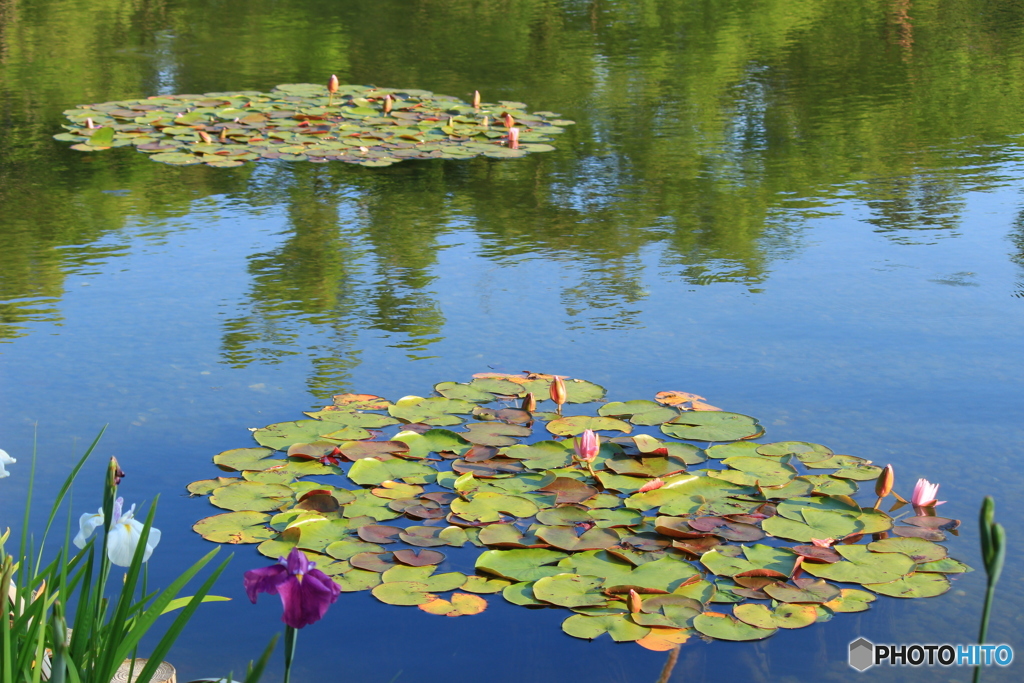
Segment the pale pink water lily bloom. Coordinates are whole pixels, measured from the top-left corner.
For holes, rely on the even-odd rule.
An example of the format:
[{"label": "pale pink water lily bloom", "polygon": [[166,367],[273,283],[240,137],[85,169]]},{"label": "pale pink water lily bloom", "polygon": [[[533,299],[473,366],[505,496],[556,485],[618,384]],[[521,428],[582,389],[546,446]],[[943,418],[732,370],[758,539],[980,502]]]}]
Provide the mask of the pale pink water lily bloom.
[{"label": "pale pink water lily bloom", "polygon": [[514,149],[519,149],[519,128],[511,128],[508,132],[508,144],[509,148]]},{"label": "pale pink water lily bloom", "polygon": [[574,448],[576,455],[583,461],[590,462],[594,461],[600,448],[598,435],[593,430],[587,429],[578,437],[574,441]]},{"label": "pale pink water lily bloom", "polygon": [[920,478],[914,488],[911,500],[912,504],[917,507],[927,507],[941,505],[947,501],[937,501],[937,494],[939,487],[939,483],[932,484],[926,479]]}]

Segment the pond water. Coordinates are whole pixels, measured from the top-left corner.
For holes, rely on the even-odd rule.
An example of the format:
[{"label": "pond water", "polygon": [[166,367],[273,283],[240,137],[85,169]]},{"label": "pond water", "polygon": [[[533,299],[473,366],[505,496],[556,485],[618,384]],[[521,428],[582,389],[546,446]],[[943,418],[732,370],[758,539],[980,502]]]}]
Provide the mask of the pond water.
[{"label": "pond water", "polygon": [[[597,381],[614,401],[649,397],[661,390],[693,391],[726,410],[757,416],[769,431],[764,440],[806,440],[896,467],[897,490],[907,493],[918,476],[942,483],[943,513],[966,521],[950,552],[980,570],[957,579],[950,593],[930,600],[881,599],[871,610],[750,644],[687,643],[671,680],[854,680],[846,645],[860,635],[878,643],[971,643],[976,637],[984,584],[974,520],[983,495],[992,494],[1011,541],[1024,533],[1015,503],[1022,498],[1024,299],[1024,2],[957,2],[777,0],[696,3],[683,0],[472,0],[438,3],[421,0],[96,0],[89,2],[0,0],[0,446],[19,459],[0,496],[0,527],[19,527],[34,436],[39,435],[38,513],[81,450],[105,423],[108,431],[75,493],[75,514],[97,507],[104,457],[116,454],[128,474],[122,490],[130,503],[161,497],[157,521],[164,538],[150,566],[151,582],[165,583],[211,547],[189,528],[215,508],[184,493],[186,483],[216,475],[212,455],[252,443],[248,429],[297,418],[344,390],[396,398],[488,370],[552,372]],[[344,82],[425,89],[464,98],[519,100],[578,122],[556,140],[557,151],[510,160],[410,161],[383,169],[266,161],[233,169],[165,166],[127,148],[83,155],[54,140],[65,110],[79,104],[160,94],[270,88],[279,83],[322,82],[333,72]],[[325,619],[301,633],[296,681],[655,681],[666,654],[562,635],[563,610],[530,611],[494,600],[483,615],[441,621],[416,609],[386,606],[363,593],[343,595]],[[244,570],[267,563],[251,546],[240,546],[216,591],[234,602],[205,606],[169,656],[182,680],[242,670],[278,629],[279,606],[267,598],[252,607],[240,587]],[[1021,545],[1010,546],[989,640],[1022,647]],[[968,671],[874,669],[877,680],[968,680]],[[986,681],[1020,680],[1016,665],[986,673]]]}]

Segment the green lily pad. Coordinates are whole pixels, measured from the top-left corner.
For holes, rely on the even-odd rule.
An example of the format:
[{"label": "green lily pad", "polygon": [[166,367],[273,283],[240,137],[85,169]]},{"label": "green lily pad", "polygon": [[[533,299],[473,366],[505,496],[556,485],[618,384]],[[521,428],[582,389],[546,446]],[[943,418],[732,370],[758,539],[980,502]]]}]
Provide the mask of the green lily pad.
[{"label": "green lily pad", "polygon": [[917,572],[888,583],[864,583],[864,587],[883,595],[901,598],[917,598],[934,597],[949,591],[950,584],[943,574],[935,573],[924,573]]},{"label": "green lily pad", "polygon": [[483,553],[477,558],[475,566],[479,570],[516,582],[527,582],[565,572],[565,570],[552,565],[567,557],[567,553],[544,549],[515,549],[511,550],[490,550]]},{"label": "green lily pad", "polygon": [[210,502],[218,507],[235,511],[251,511],[264,512],[279,509],[293,500],[293,491],[287,486],[279,484],[265,484],[254,482],[240,481],[214,490],[210,497]]},{"label": "green lily pad", "polygon": [[348,477],[354,482],[361,485],[379,485],[386,481],[402,479],[405,483],[427,483],[433,481],[438,472],[427,465],[400,459],[395,459],[383,461],[373,457],[360,459],[353,463],[348,473]]},{"label": "green lily pad", "polygon": [[582,415],[581,416],[563,417],[553,420],[547,424],[547,430],[553,434],[564,436],[576,436],[589,429],[595,431],[617,431],[628,433],[632,431],[632,425],[621,420],[609,417],[594,417]]},{"label": "green lily pad", "polygon": [[687,411],[671,421],[661,425],[661,431],[676,438],[698,441],[732,441],[756,438],[765,432],[754,418],[740,414],[717,411]]},{"label": "green lily pad", "polygon": [[739,641],[747,641],[764,639],[774,634],[778,628],[762,628],[748,624],[729,615],[712,612],[705,612],[694,618],[693,627],[701,633],[710,637],[722,640]]},{"label": "green lily pad", "polygon": [[592,616],[577,614],[566,619],[562,625],[562,630],[569,635],[583,639],[593,639],[607,633],[617,642],[626,642],[639,640],[650,633],[651,628],[640,626],[631,620],[628,615],[616,614],[612,615]]},{"label": "green lily pad", "polygon": [[923,563],[941,560],[946,558],[947,554],[946,548],[930,541],[918,538],[905,538],[894,537],[873,542],[867,546],[870,551],[879,553],[898,552],[908,556],[917,563]]},{"label": "green lily pad", "polygon": [[834,612],[848,613],[865,611],[870,608],[870,603],[877,599],[875,595],[869,592],[857,589],[841,589],[840,596],[822,604]]},{"label": "green lily pad", "polygon": [[579,607],[593,605],[604,605],[608,600],[599,590],[603,580],[599,578],[566,573],[541,578],[536,581],[533,588],[534,597],[541,601],[565,607]]},{"label": "green lily pad", "polygon": [[242,448],[225,451],[213,457],[214,463],[224,471],[239,471],[246,470],[261,471],[283,463],[280,459],[273,458],[275,451],[269,448]]},{"label": "green lily pad", "polygon": [[267,526],[270,516],[259,512],[245,510],[216,515],[199,520],[192,528],[207,540],[218,543],[238,544],[243,543],[259,543],[275,537],[278,534]]},{"label": "green lily pad", "polygon": [[763,604],[746,603],[734,605],[733,612],[736,618],[750,625],[764,629],[786,628],[790,629],[806,627],[816,622],[817,618],[817,612],[814,606],[809,604],[779,604],[773,611]]},{"label": "green lily pad", "polygon": [[834,548],[846,561],[827,564],[805,563],[802,568],[811,575],[835,581],[865,584],[882,584],[897,580],[913,572],[915,564],[910,557],[897,552],[873,553],[866,546],[856,545],[841,545]]},{"label": "green lily pad", "polygon": [[673,419],[679,416],[679,411],[673,408],[664,406],[653,401],[635,400],[635,401],[607,403],[598,410],[599,416],[626,417],[635,425],[658,425]]}]

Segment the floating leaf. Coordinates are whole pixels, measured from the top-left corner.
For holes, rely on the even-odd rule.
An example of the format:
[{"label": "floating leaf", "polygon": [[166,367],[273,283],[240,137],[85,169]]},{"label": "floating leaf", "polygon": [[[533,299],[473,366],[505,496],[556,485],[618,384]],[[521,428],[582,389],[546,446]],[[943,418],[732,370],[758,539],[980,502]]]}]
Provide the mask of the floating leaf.
[{"label": "floating leaf", "polygon": [[563,631],[571,636],[584,639],[594,639],[607,632],[616,642],[636,641],[648,635],[651,629],[637,625],[626,615],[618,615],[589,616],[578,614],[567,618],[562,625]]},{"label": "floating leaf", "polygon": [[275,537],[277,533],[268,527],[269,515],[258,512],[245,510],[216,515],[199,520],[192,528],[207,540],[218,543],[238,544],[243,543],[259,543]]},{"label": "floating leaf", "polygon": [[604,605],[608,600],[598,589],[602,584],[602,579],[594,577],[565,573],[538,579],[535,583],[533,588],[534,596],[539,600],[565,607],[578,607],[592,605]]},{"label": "floating leaf", "polygon": [[454,593],[449,601],[435,597],[431,601],[419,605],[419,609],[434,615],[454,617],[479,614],[485,610],[487,606],[486,600],[478,596],[462,593]]},{"label": "floating leaf", "polygon": [[756,438],[765,432],[754,418],[736,413],[709,411],[707,412],[686,412],[669,422],[662,424],[660,428],[667,435],[682,439],[701,441],[730,441]]},{"label": "floating leaf", "polygon": [[706,612],[694,618],[694,628],[703,634],[717,639],[735,641],[744,641],[759,640],[773,635],[777,630],[776,628],[760,628],[741,621],[729,615],[712,612]]},{"label": "floating leaf", "polygon": [[609,417],[594,417],[582,415],[581,416],[563,417],[553,420],[547,424],[547,430],[553,434],[564,436],[576,436],[589,429],[595,431],[618,431],[628,433],[632,431],[632,426],[628,423],[621,420]]},{"label": "floating leaf", "polygon": [[950,586],[949,582],[944,575],[937,573],[924,573],[917,572],[888,583],[865,583],[864,587],[883,595],[901,598],[917,598],[934,597],[944,593],[949,590]]},{"label": "floating leaf", "polygon": [[912,572],[914,568],[914,561],[908,556],[896,552],[882,553],[872,553],[867,547],[858,545],[842,545],[834,548],[847,561],[830,564],[822,564],[804,563],[803,568],[808,574],[835,581],[866,584],[887,583],[896,580]]},{"label": "floating leaf", "polygon": [[841,589],[840,596],[824,603],[823,606],[828,608],[834,612],[858,612],[865,611],[871,607],[869,603],[875,601],[876,597],[871,593],[857,589]]},{"label": "floating leaf", "polygon": [[734,605],[733,612],[736,618],[752,626],[764,629],[786,628],[790,629],[806,627],[816,622],[817,618],[817,611],[813,605],[805,604],[779,604],[773,611],[762,604],[746,603]]}]

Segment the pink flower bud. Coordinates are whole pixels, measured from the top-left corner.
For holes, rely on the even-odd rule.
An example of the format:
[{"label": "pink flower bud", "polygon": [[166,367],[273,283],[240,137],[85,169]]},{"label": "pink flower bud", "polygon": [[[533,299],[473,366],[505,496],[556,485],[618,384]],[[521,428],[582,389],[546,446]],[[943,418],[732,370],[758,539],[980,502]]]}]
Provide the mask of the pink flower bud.
[{"label": "pink flower bud", "polygon": [[508,132],[508,144],[509,148],[514,149],[519,149],[519,128],[511,128]]},{"label": "pink flower bud", "polygon": [[642,486],[638,491],[640,493],[644,493],[650,491],[655,490],[664,486],[664,481],[659,478],[655,478]]},{"label": "pink flower bud", "polygon": [[552,381],[549,388],[551,400],[560,405],[564,404],[567,399],[567,392],[564,382],[561,377],[555,376]]},{"label": "pink flower bud", "polygon": [[333,94],[337,92],[339,88],[339,81],[336,75],[332,75],[328,82],[327,88],[329,93]]},{"label": "pink flower bud", "polygon": [[587,429],[578,437],[574,441],[574,449],[576,454],[582,461],[589,462],[594,461],[599,450],[599,437],[593,430]]}]

